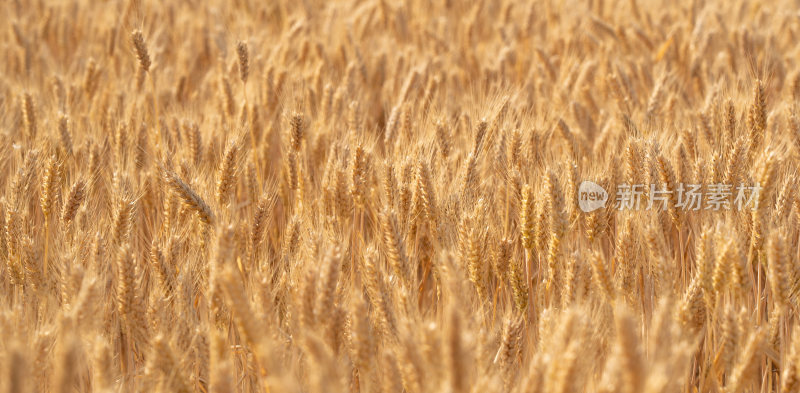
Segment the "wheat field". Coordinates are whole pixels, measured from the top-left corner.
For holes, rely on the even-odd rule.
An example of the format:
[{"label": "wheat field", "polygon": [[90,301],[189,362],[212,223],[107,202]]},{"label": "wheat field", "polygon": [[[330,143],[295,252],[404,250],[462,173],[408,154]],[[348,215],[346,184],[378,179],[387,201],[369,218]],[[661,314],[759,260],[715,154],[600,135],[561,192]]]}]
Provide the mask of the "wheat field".
[{"label": "wheat field", "polygon": [[0,392],[479,392],[800,392],[800,195],[796,194],[800,148],[800,3],[793,1],[542,0],[538,1],[387,0],[281,1],[231,0],[5,0],[0,5],[0,299]]}]

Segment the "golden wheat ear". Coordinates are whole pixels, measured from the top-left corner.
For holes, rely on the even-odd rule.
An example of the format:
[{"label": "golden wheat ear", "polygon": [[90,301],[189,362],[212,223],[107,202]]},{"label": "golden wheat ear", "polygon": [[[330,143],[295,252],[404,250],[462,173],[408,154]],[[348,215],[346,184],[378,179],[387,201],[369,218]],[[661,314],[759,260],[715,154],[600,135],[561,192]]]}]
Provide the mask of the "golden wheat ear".
[{"label": "golden wheat ear", "polygon": [[142,71],[147,72],[149,71],[151,64],[150,56],[144,41],[143,33],[139,30],[135,30],[131,32],[131,41],[137,58],[139,62],[139,65]]},{"label": "golden wheat ear", "polygon": [[246,83],[248,79],[250,70],[249,64],[250,64],[248,47],[246,42],[239,41],[236,48],[238,56],[239,64],[240,78],[243,83]]}]

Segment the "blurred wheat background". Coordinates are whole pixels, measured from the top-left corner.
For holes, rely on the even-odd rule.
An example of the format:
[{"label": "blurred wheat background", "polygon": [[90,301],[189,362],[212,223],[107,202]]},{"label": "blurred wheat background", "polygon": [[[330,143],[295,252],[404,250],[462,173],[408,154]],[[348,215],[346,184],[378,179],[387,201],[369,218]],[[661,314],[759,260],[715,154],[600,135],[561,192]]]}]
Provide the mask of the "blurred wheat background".
[{"label": "blurred wheat background", "polygon": [[[625,392],[800,392],[800,328],[797,297],[800,286],[800,197],[797,193],[800,144],[800,3],[792,1],[545,0],[541,1],[381,0],[352,1],[6,0],[0,4],[0,314],[0,389],[5,392]],[[668,196],[669,209],[615,210],[616,186],[625,183],[676,189],[679,184],[761,185],[753,209],[687,211],[676,207],[676,193]],[[611,195],[606,207],[586,214],[577,207],[577,188],[584,179],[601,184]]]}]

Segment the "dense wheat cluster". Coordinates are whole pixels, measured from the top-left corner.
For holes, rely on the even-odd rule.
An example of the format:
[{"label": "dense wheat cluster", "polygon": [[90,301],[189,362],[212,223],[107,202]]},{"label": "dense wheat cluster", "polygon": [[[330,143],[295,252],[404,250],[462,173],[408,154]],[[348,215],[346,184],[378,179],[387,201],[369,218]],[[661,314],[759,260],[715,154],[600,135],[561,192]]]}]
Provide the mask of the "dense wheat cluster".
[{"label": "dense wheat cluster", "polygon": [[[800,224],[797,166],[800,162],[800,24],[796,1],[545,0],[541,1],[383,0],[349,1],[7,0],[0,4],[0,310],[0,388],[5,392],[542,392],[800,392]],[[685,209],[677,192],[655,195],[655,191],[732,184],[729,209]],[[579,186],[586,179],[608,190],[606,206],[588,213],[579,208]],[[641,209],[623,209],[615,203],[619,185],[645,184]],[[761,187],[745,209],[734,208],[737,187]],[[649,210],[646,200],[661,197]]]}]

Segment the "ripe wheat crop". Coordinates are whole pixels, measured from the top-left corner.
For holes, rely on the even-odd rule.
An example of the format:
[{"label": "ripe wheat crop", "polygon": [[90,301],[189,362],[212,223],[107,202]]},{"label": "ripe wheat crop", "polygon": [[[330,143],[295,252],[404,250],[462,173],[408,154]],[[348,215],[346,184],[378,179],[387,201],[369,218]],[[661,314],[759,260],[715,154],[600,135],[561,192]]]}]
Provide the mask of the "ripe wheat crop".
[{"label": "ripe wheat crop", "polygon": [[800,392],[800,177],[800,18],[796,1],[543,0],[539,1],[387,0],[220,1],[138,0],[6,0],[0,3],[0,332],[0,392],[404,392],[408,393],[559,392]]}]

